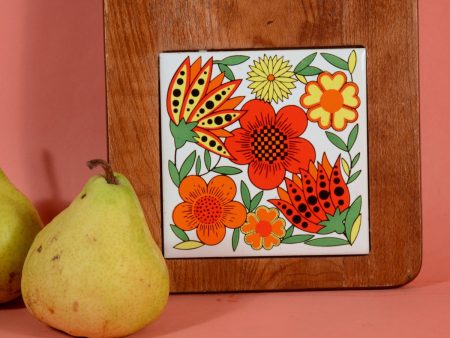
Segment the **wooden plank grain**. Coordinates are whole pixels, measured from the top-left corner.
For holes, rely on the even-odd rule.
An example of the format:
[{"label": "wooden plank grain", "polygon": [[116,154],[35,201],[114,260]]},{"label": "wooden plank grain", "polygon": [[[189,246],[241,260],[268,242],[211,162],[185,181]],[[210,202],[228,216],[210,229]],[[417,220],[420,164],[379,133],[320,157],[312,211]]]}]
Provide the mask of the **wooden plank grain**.
[{"label": "wooden plank grain", "polygon": [[343,46],[363,46],[367,48],[369,167],[371,253],[365,256],[198,259],[168,259],[172,292],[189,292],[382,287],[400,285],[412,279],[419,272],[421,261],[421,222],[418,83],[417,16],[417,1],[350,0],[334,1],[306,0],[301,1],[201,0],[180,1],[176,0],[105,0],[105,33],[108,119],[109,157],[115,168],[130,177],[141,200],[152,231],[158,244],[162,244],[161,217],[160,156],[161,146],[159,140],[159,107],[158,54],[163,51],[237,49],[262,49]]}]

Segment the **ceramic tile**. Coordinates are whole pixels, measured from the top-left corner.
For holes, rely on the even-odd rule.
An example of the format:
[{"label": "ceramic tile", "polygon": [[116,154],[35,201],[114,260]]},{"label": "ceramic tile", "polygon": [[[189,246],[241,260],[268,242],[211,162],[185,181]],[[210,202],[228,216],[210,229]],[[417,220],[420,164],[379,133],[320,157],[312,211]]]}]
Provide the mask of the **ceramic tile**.
[{"label": "ceramic tile", "polygon": [[163,212],[163,247],[165,258],[298,256],[317,255],[359,255],[369,253],[368,174],[366,87],[366,53],[364,48],[287,50],[173,52],[160,54],[161,147]]}]

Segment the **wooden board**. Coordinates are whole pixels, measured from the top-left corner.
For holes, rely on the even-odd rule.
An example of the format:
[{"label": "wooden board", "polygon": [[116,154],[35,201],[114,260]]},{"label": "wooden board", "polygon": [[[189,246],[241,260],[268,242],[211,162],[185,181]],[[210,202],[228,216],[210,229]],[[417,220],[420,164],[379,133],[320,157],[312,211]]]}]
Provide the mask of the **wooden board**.
[{"label": "wooden board", "polygon": [[368,118],[371,253],[366,256],[346,256],[273,258],[175,259],[168,260],[172,292],[211,292],[215,291],[368,288],[399,286],[411,280],[418,274],[421,264],[421,228],[418,59],[417,1],[353,0],[332,1],[310,0],[295,1],[249,0],[193,0],[189,1],[169,0],[105,0],[105,29],[109,157],[115,169],[129,177],[137,190],[156,241],[161,245],[161,214],[158,55],[162,51],[265,49],[315,47],[362,46],[367,48]]}]

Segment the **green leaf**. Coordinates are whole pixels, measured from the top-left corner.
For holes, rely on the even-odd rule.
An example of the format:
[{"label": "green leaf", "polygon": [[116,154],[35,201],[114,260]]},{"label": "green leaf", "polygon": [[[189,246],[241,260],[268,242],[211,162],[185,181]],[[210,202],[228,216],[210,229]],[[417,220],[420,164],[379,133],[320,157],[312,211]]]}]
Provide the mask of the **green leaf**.
[{"label": "green leaf", "polygon": [[305,242],[305,245],[320,247],[332,247],[337,246],[348,245],[349,243],[348,241],[344,239],[331,237],[326,237],[328,238],[321,238],[313,239],[307,242]]},{"label": "green leaf", "polygon": [[201,159],[199,155],[197,158],[195,169],[196,176],[197,175],[199,175],[201,170]]},{"label": "green leaf", "polygon": [[326,131],[326,135],[330,142],[338,148],[344,151],[347,151],[347,147],[345,143],[340,137],[335,134],[331,132]]},{"label": "green leaf", "polygon": [[263,196],[263,191],[261,191],[252,199],[250,207],[250,212],[253,212],[259,204],[260,203]]},{"label": "green leaf", "polygon": [[169,173],[173,183],[178,187],[180,183],[180,179],[178,171],[174,163],[170,160],[169,159],[168,167]]},{"label": "green leaf", "polygon": [[205,165],[208,171],[210,170],[211,166],[211,159],[210,152],[207,150],[205,150],[204,155],[204,159]]},{"label": "green leaf", "polygon": [[195,143],[198,142],[194,139],[199,136],[192,130],[197,126],[197,122],[186,123],[184,119],[182,119],[177,126],[172,120],[170,123],[170,130],[173,137],[174,137],[176,150],[184,146],[186,142],[191,142]]},{"label": "green leaf", "polygon": [[193,167],[196,157],[196,151],[194,150],[185,160],[182,165],[179,172],[180,180],[181,181],[187,176]]},{"label": "green leaf", "polygon": [[358,171],[351,175],[347,182],[347,184],[349,184],[356,180],[359,176],[361,174],[361,170]]},{"label": "green leaf", "polygon": [[248,187],[244,181],[241,181],[240,189],[242,200],[243,202],[245,207],[250,211],[251,199],[250,193]]},{"label": "green leaf", "polygon": [[292,224],[286,231],[286,233],[284,237],[284,239],[291,237],[294,230],[294,226]]},{"label": "green leaf", "polygon": [[360,213],[362,204],[362,197],[358,196],[351,205],[348,210],[345,222],[346,227],[345,232],[347,238],[350,239],[351,229],[352,226]]},{"label": "green leaf", "polygon": [[360,153],[356,153],[358,154],[352,159],[351,166],[354,167],[358,162],[360,157]]},{"label": "green leaf", "polygon": [[232,175],[239,174],[243,171],[240,169],[228,166],[220,166],[222,167],[217,167],[212,170],[214,172],[225,175]]},{"label": "green leaf", "polygon": [[281,243],[288,244],[293,244],[302,243],[307,241],[314,237],[313,235],[295,235],[283,239],[281,242]]},{"label": "green leaf", "polygon": [[185,241],[189,241],[189,237],[187,235],[183,230],[179,228],[175,225],[171,224],[170,226],[175,235],[184,242]]},{"label": "green leaf", "polygon": [[225,77],[231,81],[235,79],[234,75],[230,68],[227,65],[223,64],[219,64],[219,67],[220,71],[225,73]]},{"label": "green leaf", "polygon": [[326,53],[321,53],[321,56],[328,62],[332,65],[336,67],[344,70],[348,70],[348,62],[339,57],[332,54]]},{"label": "green leaf", "polygon": [[322,234],[328,234],[334,232],[341,234],[345,232],[345,226],[344,222],[347,214],[347,210],[345,210],[341,213],[339,209],[337,208],[334,215],[327,215],[327,220],[323,221],[319,223],[320,225],[325,226],[317,233]]},{"label": "green leaf", "polygon": [[297,73],[297,74],[305,76],[310,76],[317,75],[323,72],[321,69],[313,66],[309,66],[305,68]]},{"label": "green leaf", "polygon": [[249,58],[248,56],[240,55],[234,55],[225,58],[221,60],[217,60],[212,63],[219,64],[221,64],[231,66],[240,64],[248,60]]},{"label": "green leaf", "polygon": [[298,63],[294,70],[294,73],[299,74],[299,72],[309,66],[315,58],[317,54],[317,52],[307,56]]},{"label": "green leaf", "polygon": [[232,247],[233,251],[235,251],[238,245],[239,241],[240,232],[240,228],[236,228],[233,230],[232,239]]},{"label": "green leaf", "polygon": [[174,246],[175,249],[186,250],[190,250],[198,248],[203,246],[205,244],[203,243],[198,241],[188,240],[190,241],[185,241],[177,244],[177,245]]},{"label": "green leaf", "polygon": [[347,145],[348,151],[352,151],[351,150],[356,140],[358,135],[359,126],[360,125],[356,124],[351,131],[348,137]]}]

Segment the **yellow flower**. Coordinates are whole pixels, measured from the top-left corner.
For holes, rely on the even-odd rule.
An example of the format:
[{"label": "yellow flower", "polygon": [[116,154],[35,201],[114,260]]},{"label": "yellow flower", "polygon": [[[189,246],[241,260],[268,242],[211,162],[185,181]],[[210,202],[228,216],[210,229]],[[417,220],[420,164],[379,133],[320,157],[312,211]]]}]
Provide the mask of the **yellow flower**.
[{"label": "yellow flower", "polygon": [[256,97],[267,102],[275,101],[276,103],[288,98],[291,93],[291,89],[295,88],[294,82],[297,80],[293,77],[294,73],[290,70],[292,66],[280,56],[267,57],[266,54],[263,58],[259,58],[258,61],[254,60],[254,65],[250,65],[251,71],[247,73],[250,76],[246,79],[252,83],[247,87],[252,89],[252,93],[257,95]]},{"label": "yellow flower", "polygon": [[321,73],[318,77],[317,81],[308,82],[305,88],[305,92],[300,99],[300,104],[307,109],[307,116],[310,121],[317,122],[321,129],[327,129],[331,127],[337,131],[341,131],[345,129],[348,123],[355,122],[358,118],[358,113],[356,109],[360,106],[360,99],[358,95],[358,86],[352,82],[347,82],[347,76],[342,72],[339,71],[333,74],[326,72]]}]

